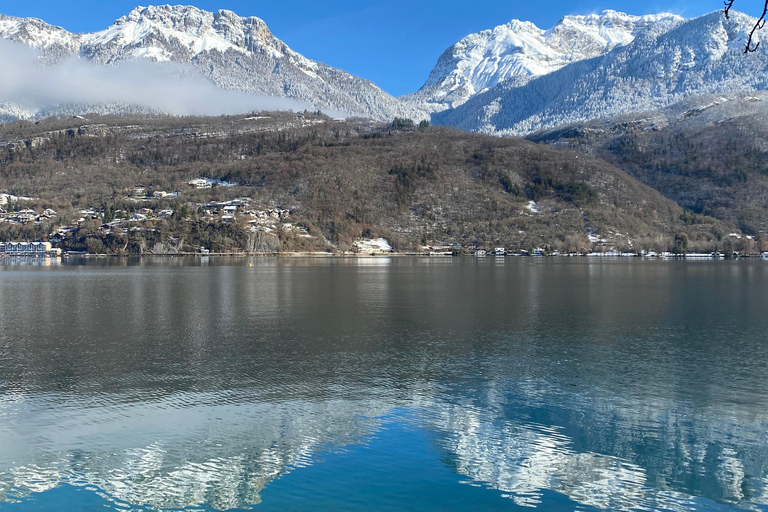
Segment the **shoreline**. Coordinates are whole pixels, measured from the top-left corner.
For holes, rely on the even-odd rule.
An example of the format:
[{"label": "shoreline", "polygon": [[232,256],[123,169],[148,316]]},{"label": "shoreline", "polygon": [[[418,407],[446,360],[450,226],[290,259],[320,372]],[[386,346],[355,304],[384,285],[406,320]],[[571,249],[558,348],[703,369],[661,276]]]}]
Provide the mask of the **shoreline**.
[{"label": "shoreline", "polygon": [[257,253],[228,252],[203,254],[197,253],[135,254],[93,254],[67,253],[60,255],[26,255],[0,254],[0,260],[11,259],[39,260],[44,259],[114,259],[137,258],[207,258],[211,257],[248,258],[316,258],[371,259],[417,257],[440,258],[452,258],[467,257],[479,259],[524,258],[538,259],[543,258],[581,258],[661,260],[687,260],[696,261],[711,260],[715,261],[720,260],[755,259],[768,260],[767,255],[763,254],[739,255],[727,258],[721,255],[703,254],[689,254],[685,255],[665,254],[642,255],[638,254],[618,254],[600,253],[578,254],[539,254],[533,255],[511,254],[491,254],[479,255],[468,253],[422,253],[400,252],[372,254],[315,252],[301,252]]}]

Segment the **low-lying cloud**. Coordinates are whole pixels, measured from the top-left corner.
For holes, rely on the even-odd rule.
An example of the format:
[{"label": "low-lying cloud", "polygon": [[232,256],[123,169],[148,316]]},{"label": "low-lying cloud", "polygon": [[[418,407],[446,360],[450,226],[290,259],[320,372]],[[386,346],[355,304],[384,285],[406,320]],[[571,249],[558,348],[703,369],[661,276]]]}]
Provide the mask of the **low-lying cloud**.
[{"label": "low-lying cloud", "polygon": [[0,102],[18,105],[25,111],[34,113],[60,105],[74,105],[124,104],[175,115],[210,115],[237,114],[254,111],[273,110],[297,110],[312,109],[311,105],[290,99],[267,97],[236,91],[222,90],[203,77],[190,76],[191,68],[179,64],[131,61],[115,66],[100,66],[74,57],[68,58],[52,66],[45,66],[40,63],[38,53],[29,47],[0,39]]}]

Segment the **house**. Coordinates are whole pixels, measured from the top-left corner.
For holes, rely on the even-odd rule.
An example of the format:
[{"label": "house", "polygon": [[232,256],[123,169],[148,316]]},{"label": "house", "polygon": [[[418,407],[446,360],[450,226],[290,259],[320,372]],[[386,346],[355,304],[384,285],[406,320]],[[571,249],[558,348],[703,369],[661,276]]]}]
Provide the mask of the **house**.
[{"label": "house", "polygon": [[132,214],[129,220],[132,221],[137,222],[141,222],[146,221],[147,218],[146,215],[139,213],[136,213]]},{"label": "house", "polygon": [[35,220],[37,216],[36,212],[33,210],[22,210],[14,215],[13,218],[14,221],[19,223],[24,224],[31,222]]},{"label": "house", "polygon": [[205,189],[213,187],[211,182],[207,180],[202,178],[197,178],[199,179],[194,179],[189,182],[188,184],[196,188],[197,189]]},{"label": "house", "polygon": [[142,198],[146,197],[146,187],[145,187],[141,185],[137,185],[132,188],[130,192],[130,196],[134,198]]},{"label": "house", "polygon": [[59,253],[58,249],[54,250],[50,242],[9,242],[5,243],[0,243],[0,254],[4,254],[10,256],[41,257]]},{"label": "house", "polygon": [[60,232],[58,232],[49,237],[48,242],[58,244],[66,240],[66,237],[64,233]]}]

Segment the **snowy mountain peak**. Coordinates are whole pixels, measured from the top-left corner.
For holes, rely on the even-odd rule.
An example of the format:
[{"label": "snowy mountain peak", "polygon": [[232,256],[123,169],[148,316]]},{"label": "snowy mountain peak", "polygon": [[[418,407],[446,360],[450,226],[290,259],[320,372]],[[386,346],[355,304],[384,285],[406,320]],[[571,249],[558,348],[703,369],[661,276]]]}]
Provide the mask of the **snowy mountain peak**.
[{"label": "snowy mountain peak", "polygon": [[18,18],[0,14],[0,38],[22,43],[37,49],[47,50],[54,53],[71,53],[79,47],[79,36],[71,33],[60,27],[50,25],[37,18]]},{"label": "snowy mountain peak", "polygon": [[215,13],[206,11],[193,6],[175,5],[165,5],[159,6],[137,7],[127,15],[117,20],[115,25],[124,25],[133,23],[144,26],[152,26],[166,30],[200,37],[212,32],[222,35],[236,37],[239,31],[243,30],[247,27],[254,27],[266,34],[271,35],[264,21],[256,17],[241,17],[231,11],[225,10],[220,10]]},{"label": "snowy mountain peak", "polygon": [[[141,69],[158,76],[172,75],[208,80],[220,89],[247,93],[267,97],[294,100],[303,108],[322,109],[336,116],[352,114],[387,120],[395,116],[424,119],[426,114],[411,104],[397,100],[368,81],[307,58],[292,50],[271,32],[264,21],[256,17],[241,17],[229,10],[210,12],[191,6],[161,5],[135,8],[103,31],[85,34],[75,34],[35,19],[16,18],[0,15],[0,38],[36,48],[39,62],[52,69],[34,71],[72,78],[69,68],[77,68],[80,74],[86,71],[80,64],[115,67],[129,66],[150,60]],[[0,119],[29,118],[44,112],[55,112],[52,98],[42,95],[39,101],[46,108],[20,107],[6,98],[0,98]],[[123,100],[116,96],[102,110],[107,113],[113,104],[120,104]],[[6,56],[18,52],[6,44]],[[79,106],[71,108],[94,108],[68,98]],[[61,86],[57,92],[83,88]],[[153,102],[152,111],[164,111],[159,107]],[[87,77],[75,77],[86,81]]]},{"label": "snowy mountain peak", "polygon": [[121,46],[127,50],[126,54],[116,55],[119,59],[136,57],[162,61],[188,61],[201,53],[213,51],[226,52],[230,50],[248,54],[256,51],[267,52],[276,58],[287,56],[311,68],[309,61],[301,57],[272,35],[265,22],[257,17],[242,18],[231,11],[223,10],[213,13],[191,6],[164,6],[139,7],[117,20],[109,29],[86,36],[86,44],[94,47]]},{"label": "snowy mountain peak", "polygon": [[617,46],[629,44],[641,32],[645,30],[650,26],[666,21],[673,21],[682,22],[684,18],[671,14],[665,13],[652,15],[638,16],[630,15],[613,10],[606,10],[599,14],[565,16],[551,29],[546,32],[545,38],[550,45],[555,46],[573,55],[583,54],[593,56],[605,53]]},{"label": "snowy mountain peak", "polygon": [[617,47],[600,58],[579,61],[517,87],[508,82],[475,96],[456,109],[433,116],[435,124],[449,124],[472,131],[480,131],[504,135],[521,135],[562,125],[635,112],[650,112],[695,97],[766,90],[765,70],[768,66],[768,52],[761,51],[744,55],[744,49],[748,35],[756,20],[741,13],[732,12],[729,20],[719,11],[693,19],[670,24],[656,23],[638,35],[631,43]]},{"label": "snowy mountain peak", "polygon": [[448,49],[441,57],[422,89],[408,98],[425,103],[430,110],[437,111],[463,104],[471,97],[495,86],[504,80],[523,84],[532,78],[553,72],[571,63],[605,54],[613,48],[630,43],[639,34],[655,25],[668,25],[684,21],[681,17],[666,13],[642,16],[634,16],[607,9],[600,14],[565,16],[550,30],[541,30],[534,23],[517,20],[466,37]]}]

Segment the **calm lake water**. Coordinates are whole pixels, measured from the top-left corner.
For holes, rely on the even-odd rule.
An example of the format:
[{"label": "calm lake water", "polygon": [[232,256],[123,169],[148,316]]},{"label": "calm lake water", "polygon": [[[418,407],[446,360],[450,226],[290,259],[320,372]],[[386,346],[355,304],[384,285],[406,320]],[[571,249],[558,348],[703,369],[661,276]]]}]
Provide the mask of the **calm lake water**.
[{"label": "calm lake water", "polygon": [[0,511],[206,510],[531,510],[768,510],[768,262],[680,262],[542,258],[257,259],[209,259],[93,262],[51,265],[0,264]]}]

